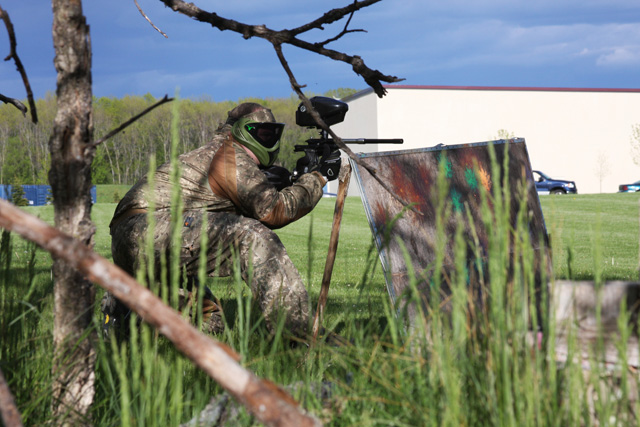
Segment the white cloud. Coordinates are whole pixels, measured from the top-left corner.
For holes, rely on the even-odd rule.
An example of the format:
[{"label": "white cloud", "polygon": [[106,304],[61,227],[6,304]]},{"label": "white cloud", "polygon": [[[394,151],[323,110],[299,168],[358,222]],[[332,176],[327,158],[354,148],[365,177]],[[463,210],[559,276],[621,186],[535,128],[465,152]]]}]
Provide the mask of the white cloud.
[{"label": "white cloud", "polygon": [[640,46],[621,46],[617,47],[611,48],[610,52],[599,56],[596,62],[597,66],[635,66],[640,65]]},{"label": "white cloud", "polygon": [[437,57],[443,58],[445,63],[458,66],[492,62],[500,64],[528,64],[565,63],[579,57],[585,59],[592,58],[594,64],[603,65],[622,65],[637,64],[640,59],[640,31],[637,26],[628,24],[585,24],[524,26],[513,23],[494,20],[489,20],[467,25],[452,27],[438,33],[426,34],[422,40],[425,52]]}]

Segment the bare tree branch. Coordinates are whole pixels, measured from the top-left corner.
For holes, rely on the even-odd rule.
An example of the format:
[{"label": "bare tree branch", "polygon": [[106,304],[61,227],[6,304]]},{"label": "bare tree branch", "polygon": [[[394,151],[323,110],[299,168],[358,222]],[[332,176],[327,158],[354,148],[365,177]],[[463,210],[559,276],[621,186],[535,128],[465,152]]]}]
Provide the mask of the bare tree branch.
[{"label": "bare tree branch", "polygon": [[139,11],[142,15],[149,23],[149,24],[166,38],[168,38],[168,36],[156,26],[153,23],[144,12],[140,6],[139,5],[137,0],[134,0],[134,2]]},{"label": "bare tree branch", "polygon": [[[32,121],[35,125],[38,121],[37,112],[35,103],[29,81],[26,72],[18,55],[16,48],[17,44],[13,25],[10,19],[9,14],[0,7],[0,16],[4,22],[7,29],[10,42],[10,54],[4,59],[7,61],[13,58],[17,68],[22,78],[27,94],[28,102],[30,106]],[[8,101],[22,111],[24,115],[26,111],[19,107],[20,104],[24,108],[23,104],[17,100],[13,100],[14,102]],[[7,103],[7,100],[3,99],[1,100]],[[6,99],[12,100],[10,97]]]},{"label": "bare tree branch", "polygon": [[[351,65],[354,72],[362,77],[369,86],[373,88],[380,98],[387,93],[381,82],[391,83],[405,80],[397,77],[385,75],[377,70],[373,70],[366,66],[362,58],[356,55],[351,56],[325,47],[321,44],[311,43],[300,39],[295,36],[314,28],[322,28],[322,24],[332,23],[357,10],[380,1],[381,0],[371,0],[355,1],[349,6],[339,9],[334,9],[328,12],[320,18],[304,26],[291,30],[274,31],[263,25],[249,25],[221,17],[215,13],[202,10],[192,3],[187,3],[182,0],[159,0],[167,6],[178,12],[202,22],[208,23],[221,30],[230,30],[241,34],[246,39],[253,37],[258,37],[270,41],[274,46],[278,45],[287,44],[325,56],[334,60],[344,62]],[[344,36],[348,31],[343,31]]]},{"label": "bare tree branch", "polygon": [[23,116],[26,116],[27,108],[22,102],[16,99],[7,97],[1,94],[0,95],[0,101],[10,104],[14,105],[16,108],[22,112]]},{"label": "bare tree branch", "polygon": [[231,348],[204,335],[191,325],[178,312],[163,304],[161,300],[119,268],[94,252],[87,245],[48,225],[34,216],[24,212],[4,200],[0,200],[0,227],[17,233],[26,239],[34,242],[56,258],[64,261],[88,278],[113,294],[174,343],[175,347],[190,359],[238,400],[262,423],[274,426],[317,426],[321,423],[313,417],[305,413],[287,393],[276,385],[266,380],[262,380],[241,366],[237,361],[241,358]]},{"label": "bare tree branch", "polygon": [[174,100],[174,98],[169,98],[166,94],[162,99],[144,110],[140,113],[134,116],[116,128],[107,133],[108,134],[96,141],[91,144],[94,147],[99,145],[115,135],[133,123],[137,120],[151,111],[157,107],[165,103],[170,102]]},{"label": "bare tree branch", "polygon": [[333,9],[327,12],[321,17],[311,22],[288,31],[294,36],[308,31],[314,29],[319,29],[324,30],[323,26],[338,21],[348,14],[352,15],[356,11],[381,1],[383,0],[364,0],[360,1],[354,0],[354,2],[347,7]]},{"label": "bare tree branch", "polygon": [[[366,32],[365,30],[361,29],[349,30],[348,27],[355,12],[355,10],[353,10],[349,16],[349,17],[342,31],[337,35],[336,36],[319,43],[315,43],[321,46],[325,46],[330,43],[339,39],[348,33],[359,32]],[[354,0],[354,4],[357,3],[357,0]]]},{"label": "bare tree branch", "polygon": [[372,176],[386,191],[390,193],[392,197],[399,201],[403,206],[407,207],[416,213],[422,215],[422,213],[417,210],[408,202],[402,199],[396,192],[392,191],[390,187],[378,177],[376,170],[369,165],[363,162],[342,140],[322,119],[319,113],[313,107],[311,103],[301,90],[304,86],[299,84],[295,78],[284,56],[280,45],[275,43],[274,47],[281,64],[288,76],[293,89],[304,104],[307,110],[311,115],[316,123],[331,136],[335,144],[351,159],[359,166],[368,171]]},{"label": "bare tree branch", "polygon": [[7,384],[1,369],[0,370],[0,412],[1,418],[5,426],[20,427],[23,425],[21,419],[20,413],[16,406],[14,398]]}]

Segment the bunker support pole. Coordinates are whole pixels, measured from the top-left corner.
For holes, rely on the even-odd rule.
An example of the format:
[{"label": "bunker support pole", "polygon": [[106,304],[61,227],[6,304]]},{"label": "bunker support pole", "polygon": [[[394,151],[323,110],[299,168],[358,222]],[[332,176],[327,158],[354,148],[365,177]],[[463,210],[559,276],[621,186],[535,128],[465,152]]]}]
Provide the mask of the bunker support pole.
[{"label": "bunker support pole", "polygon": [[343,159],[343,164],[340,171],[339,178],[339,184],[330,239],[328,253],[322,280],[318,303],[313,323],[312,333],[314,342],[316,341],[323,318],[328,295],[332,272],[337,251],[341,221],[346,197],[351,175],[351,167],[349,163]]}]

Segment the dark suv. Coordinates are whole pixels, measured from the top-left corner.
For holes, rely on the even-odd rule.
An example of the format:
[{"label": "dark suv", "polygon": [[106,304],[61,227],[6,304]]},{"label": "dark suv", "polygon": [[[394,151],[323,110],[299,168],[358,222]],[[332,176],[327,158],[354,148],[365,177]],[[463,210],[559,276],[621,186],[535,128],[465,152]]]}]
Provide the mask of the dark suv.
[{"label": "dark suv", "polygon": [[538,194],[565,194],[569,193],[573,194],[577,194],[577,188],[574,181],[559,180],[551,178],[542,172],[533,170],[533,176]]}]

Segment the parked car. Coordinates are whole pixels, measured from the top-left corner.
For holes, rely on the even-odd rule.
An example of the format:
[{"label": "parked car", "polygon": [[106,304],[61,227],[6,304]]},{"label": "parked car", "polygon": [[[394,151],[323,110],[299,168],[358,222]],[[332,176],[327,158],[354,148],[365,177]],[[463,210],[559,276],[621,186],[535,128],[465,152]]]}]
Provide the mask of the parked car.
[{"label": "parked car", "polygon": [[636,192],[640,191],[640,181],[637,181],[631,184],[625,184],[619,185],[619,192]]},{"label": "parked car", "polygon": [[577,194],[577,187],[574,181],[560,180],[551,178],[542,172],[533,170],[533,174],[535,183],[538,194],[565,194],[569,193],[573,194]]}]

